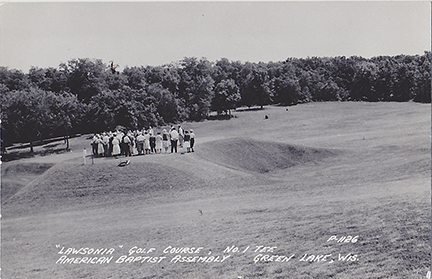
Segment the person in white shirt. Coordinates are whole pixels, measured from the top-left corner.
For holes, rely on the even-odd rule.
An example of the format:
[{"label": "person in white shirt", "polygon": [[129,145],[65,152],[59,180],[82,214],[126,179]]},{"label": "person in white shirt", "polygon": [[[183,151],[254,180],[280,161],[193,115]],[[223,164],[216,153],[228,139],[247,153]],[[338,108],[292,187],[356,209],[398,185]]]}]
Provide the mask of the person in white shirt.
[{"label": "person in white shirt", "polygon": [[175,128],[172,128],[170,132],[171,146],[171,153],[175,152],[174,151],[174,149],[176,154],[177,152],[177,143],[179,138],[179,134]]}]

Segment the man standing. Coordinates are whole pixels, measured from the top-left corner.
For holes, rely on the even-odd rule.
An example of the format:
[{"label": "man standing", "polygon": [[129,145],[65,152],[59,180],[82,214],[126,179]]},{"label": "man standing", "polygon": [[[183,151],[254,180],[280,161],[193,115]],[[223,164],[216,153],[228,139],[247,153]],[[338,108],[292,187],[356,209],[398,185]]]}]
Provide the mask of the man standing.
[{"label": "man standing", "polygon": [[192,131],[194,130],[190,130],[190,135],[189,133],[190,140],[189,138],[190,142],[190,151],[193,152],[194,152],[195,136],[194,132]]},{"label": "man standing", "polygon": [[123,141],[123,150],[125,157],[130,156],[131,156],[130,147],[131,140],[128,135],[127,133],[126,135],[124,135],[123,139],[122,143]]},{"label": "man standing", "polygon": [[98,137],[96,133],[95,133],[92,139],[91,144],[92,148],[92,152],[93,156],[98,156]]},{"label": "man standing", "polygon": [[175,128],[173,127],[170,131],[171,147],[171,153],[173,153],[174,149],[176,154],[177,152],[177,143],[179,138],[179,134]]},{"label": "man standing", "polygon": [[144,147],[144,143],[145,139],[141,132],[138,132],[138,135],[136,139],[136,146],[138,151],[138,155],[142,155],[143,153]]}]

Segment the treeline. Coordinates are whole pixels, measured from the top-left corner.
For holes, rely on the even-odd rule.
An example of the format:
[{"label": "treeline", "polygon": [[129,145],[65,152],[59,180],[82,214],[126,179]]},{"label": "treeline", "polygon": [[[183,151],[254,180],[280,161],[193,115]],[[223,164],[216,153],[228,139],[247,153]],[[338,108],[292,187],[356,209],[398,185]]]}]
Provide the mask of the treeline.
[{"label": "treeline", "polygon": [[305,102],[320,101],[411,101],[427,103],[431,102],[431,52],[426,52],[422,55],[379,56],[368,59],[360,57],[307,58],[303,59],[290,58],[282,62],[257,63],[233,61],[224,58],[212,63],[205,59],[185,58],[177,63],[160,66],[125,67],[121,72],[115,63],[104,64],[101,60],[73,59],[54,68],[44,68],[32,67],[28,73],[0,66],[1,124],[3,146],[16,142],[29,142],[52,137],[109,130],[113,130],[118,124],[133,130],[148,126],[156,126],[188,120],[200,120],[207,117],[212,110],[222,114],[230,114],[231,110],[241,106],[262,106],[271,104],[292,105]]}]

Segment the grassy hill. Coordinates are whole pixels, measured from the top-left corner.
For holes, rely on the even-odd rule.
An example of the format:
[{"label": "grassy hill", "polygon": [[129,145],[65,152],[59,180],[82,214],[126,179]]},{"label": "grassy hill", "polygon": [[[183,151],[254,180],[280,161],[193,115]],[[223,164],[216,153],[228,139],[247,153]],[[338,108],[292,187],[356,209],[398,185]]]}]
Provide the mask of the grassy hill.
[{"label": "grassy hill", "polygon": [[[184,129],[193,129],[197,136],[196,152],[129,157],[131,164],[123,168],[116,166],[124,159],[98,158],[83,165],[82,150],[91,148],[87,136],[71,139],[71,151],[2,163],[2,278],[424,278],[431,265],[430,142],[430,105],[411,103],[311,103],[292,107],[269,107],[264,110],[235,112],[236,119],[183,123]],[[114,249],[113,254],[63,254],[68,248]],[[171,248],[194,247],[200,253],[181,253]],[[84,263],[91,258],[111,258],[109,263]],[[64,258],[72,259],[78,263],[65,263]]]}]

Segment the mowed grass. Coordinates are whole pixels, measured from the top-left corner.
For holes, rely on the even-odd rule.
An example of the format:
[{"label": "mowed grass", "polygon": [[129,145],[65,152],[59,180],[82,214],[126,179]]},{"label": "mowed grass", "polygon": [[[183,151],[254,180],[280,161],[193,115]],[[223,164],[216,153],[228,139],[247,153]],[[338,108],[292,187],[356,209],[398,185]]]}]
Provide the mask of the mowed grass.
[{"label": "mowed grass", "polygon": [[[117,166],[122,159],[98,158],[83,165],[82,149],[91,147],[84,136],[70,141],[73,152],[2,163],[2,193],[9,193],[2,200],[2,278],[425,278],[431,264],[430,141],[430,105],[411,103],[313,103],[289,107],[269,107],[261,111],[235,112],[236,119],[183,124],[186,129],[193,129],[197,136],[196,152],[185,154],[166,154],[132,157],[130,166],[122,168]],[[58,264],[60,247],[116,248],[110,264]],[[184,256],[230,256],[222,262],[203,263],[169,262],[177,255],[163,252],[168,247],[203,247],[199,254],[180,254]],[[159,263],[115,263],[134,246],[156,249],[148,254],[135,254],[131,256],[167,257]],[[287,262],[256,261],[260,254],[293,257]],[[333,236],[358,236],[358,241],[346,243],[326,240]],[[329,255],[326,261],[318,260],[301,261],[311,255]],[[237,246],[240,252],[222,252],[228,247]],[[100,255],[68,255],[79,258]],[[256,250],[257,245],[275,248]],[[350,254],[355,256],[343,261],[339,259]]]}]

